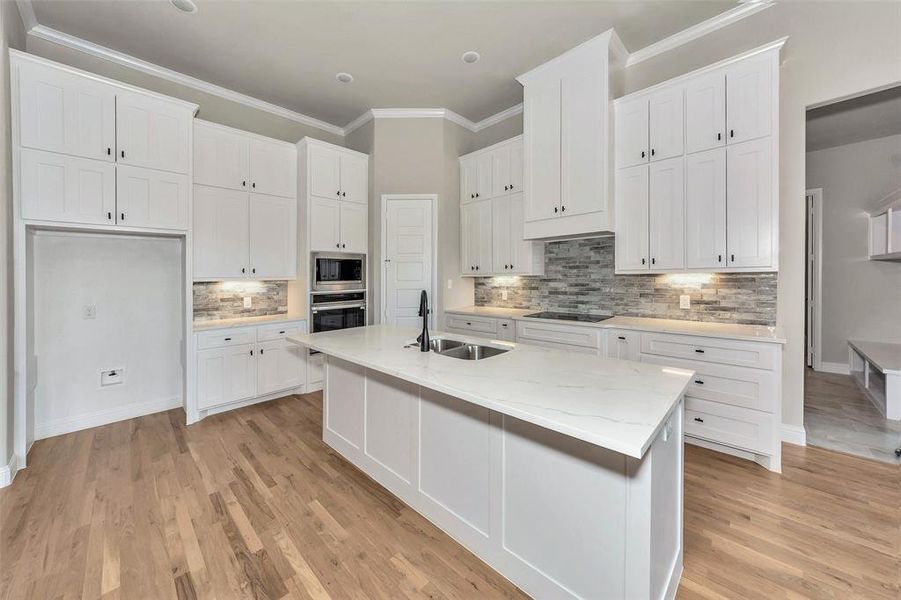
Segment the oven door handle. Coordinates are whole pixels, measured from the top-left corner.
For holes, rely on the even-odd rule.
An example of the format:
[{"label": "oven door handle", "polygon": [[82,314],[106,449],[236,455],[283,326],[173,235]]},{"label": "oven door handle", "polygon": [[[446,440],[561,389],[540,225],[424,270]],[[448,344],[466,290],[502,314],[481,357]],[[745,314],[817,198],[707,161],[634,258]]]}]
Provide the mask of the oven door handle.
[{"label": "oven door handle", "polygon": [[345,303],[326,303],[320,304],[311,308],[311,312],[314,313],[331,310],[337,310],[349,308],[360,308],[365,310],[365,303],[351,302]]}]

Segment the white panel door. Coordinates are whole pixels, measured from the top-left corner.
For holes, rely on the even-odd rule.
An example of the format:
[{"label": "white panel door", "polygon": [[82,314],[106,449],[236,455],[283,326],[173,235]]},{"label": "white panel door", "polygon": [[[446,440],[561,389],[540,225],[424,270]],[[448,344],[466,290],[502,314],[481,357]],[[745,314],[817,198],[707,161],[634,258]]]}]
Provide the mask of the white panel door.
[{"label": "white panel door", "polygon": [[325,147],[310,143],[309,147],[310,183],[310,194],[325,198],[338,198],[340,194],[340,156],[338,150],[330,147]]},{"label": "white panel door", "polygon": [[259,356],[257,360],[257,395],[263,395],[299,387],[303,382],[302,372],[304,365],[302,354],[306,349],[282,339],[258,344]]},{"label": "white panel door", "polygon": [[310,199],[310,246],[312,251],[335,251],[340,249],[340,214],[339,201],[335,199],[315,197]]},{"label": "white panel door", "polygon": [[368,203],[368,159],[355,154],[345,153],[340,154],[340,187],[342,199],[349,201],[360,203]]},{"label": "white panel door", "polygon": [[509,148],[510,152],[510,186],[508,191],[514,193],[523,192],[523,176],[524,164],[523,143],[522,138],[510,144]]},{"label": "white panel door", "polygon": [[511,145],[505,145],[490,152],[491,174],[491,181],[493,186],[491,195],[495,197],[505,195],[510,193],[510,185],[512,180],[511,167]]},{"label": "white panel door", "polygon": [[357,253],[366,253],[368,240],[368,206],[364,204],[354,203],[346,201],[340,201],[340,247],[341,251]]},{"label": "white panel door", "polygon": [[486,152],[476,156],[477,172],[477,177],[476,198],[484,199],[489,198],[493,195],[492,176],[492,160],[491,153]]},{"label": "white panel door", "polygon": [[726,110],[725,77],[724,72],[717,72],[712,74],[692,79],[686,84],[685,100],[686,104],[685,116],[686,120],[685,129],[686,152],[691,153],[723,146],[726,142]]},{"label": "white panel door", "polygon": [[650,161],[656,161],[665,160],[683,154],[683,99],[684,91],[682,87],[678,86],[651,95],[648,99]]},{"label": "white panel door", "polygon": [[250,194],[249,205],[250,277],[268,279],[295,279],[297,275],[296,258],[297,254],[296,239],[296,200],[289,198],[260,194]]},{"label": "white panel door", "polygon": [[20,139],[22,146],[112,162],[115,146],[115,89],[109,85],[47,66],[25,63],[20,65],[19,78]]},{"label": "white panel door", "polygon": [[607,143],[606,137],[598,132],[605,132],[608,118],[608,99],[606,93],[606,70],[599,69],[580,69],[574,74],[566,74],[561,80],[561,215],[570,216],[596,212],[606,207],[607,173],[605,147]]},{"label": "white panel door", "polygon": [[179,173],[187,173],[191,157],[189,153],[189,137],[192,126],[192,116],[189,110],[161,99],[121,90],[116,92],[116,115],[117,163]]},{"label": "white panel door", "polygon": [[186,175],[163,171],[118,165],[116,179],[117,200],[116,204],[117,224],[123,226],[183,230],[188,229],[188,211],[189,183]]},{"label": "white panel door", "polygon": [[651,164],[649,168],[649,252],[651,259],[651,269],[683,269],[684,262],[684,168],[682,156]]},{"label": "white panel door", "polygon": [[422,320],[418,313],[421,291],[426,290],[431,306],[436,301],[432,287],[433,272],[432,203],[429,199],[415,200],[388,199],[386,209],[385,238],[387,251],[384,266],[385,298],[385,321],[388,325],[421,327]]},{"label": "white panel door", "polygon": [[250,187],[253,192],[291,198],[296,197],[296,149],[293,145],[251,137],[250,144]]},{"label": "white panel door", "polygon": [[491,268],[494,273],[503,274],[510,273],[512,260],[511,201],[511,196],[505,196],[492,199],[490,203],[492,235],[491,243],[492,247],[492,257]]},{"label": "white panel door", "polygon": [[115,224],[116,197],[115,182],[115,164],[73,157],[60,154],[22,149],[20,155],[20,187],[22,218],[29,219],[100,224]]},{"label": "white panel door", "polygon": [[194,264],[193,275],[194,279],[222,279],[246,277],[249,270],[249,195],[245,192],[195,184],[193,198],[193,258]]},{"label": "white panel door", "polygon": [[728,143],[737,143],[770,135],[773,129],[773,90],[773,58],[768,54],[757,58],[742,61],[728,68],[726,75],[726,83]]},{"label": "white panel door", "polygon": [[648,251],[648,212],[649,208],[648,199],[649,186],[647,164],[618,170],[616,180],[616,205],[615,216],[616,222],[615,239],[616,249],[616,269],[640,270],[649,268]]},{"label": "white panel door", "polygon": [[476,191],[478,184],[478,164],[474,157],[470,157],[460,160],[461,192],[461,204],[474,200]]},{"label": "white panel door", "polygon": [[531,82],[524,89],[524,119],[525,220],[530,222],[553,218],[559,215],[561,191],[561,84],[560,78],[550,77],[542,81]]},{"label": "white panel door", "polygon": [[708,268],[725,267],[726,260],[726,148],[715,148],[707,151],[685,156],[685,172],[686,268]]},{"label": "white panel door", "polygon": [[648,162],[649,126],[648,99],[645,97],[619,103],[615,109],[615,146],[616,164],[618,168],[624,168]]},{"label": "white panel door", "polygon": [[198,408],[205,409],[249,398],[256,396],[257,372],[256,354],[252,345],[242,345],[233,347],[205,350],[197,352],[197,400]]},{"label": "white panel door", "polygon": [[773,265],[773,243],[775,234],[774,208],[772,138],[764,138],[729,147],[727,153],[727,246],[729,267],[768,267]]},{"label": "white panel door", "polygon": [[238,190],[249,190],[249,138],[237,132],[223,129],[195,121],[194,132],[194,168],[193,173],[194,183]]}]

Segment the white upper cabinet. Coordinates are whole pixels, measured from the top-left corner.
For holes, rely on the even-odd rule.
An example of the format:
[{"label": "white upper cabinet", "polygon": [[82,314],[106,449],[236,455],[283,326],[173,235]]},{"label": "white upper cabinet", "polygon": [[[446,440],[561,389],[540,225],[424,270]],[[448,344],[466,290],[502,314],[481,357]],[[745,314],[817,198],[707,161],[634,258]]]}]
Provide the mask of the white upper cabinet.
[{"label": "white upper cabinet", "polygon": [[690,154],[685,157],[685,201],[686,267],[690,269],[714,269],[726,267],[726,148],[716,148],[704,152]]},{"label": "white upper cabinet", "polygon": [[361,203],[368,203],[368,157],[360,153],[320,142],[312,142],[306,146],[309,157],[308,164],[309,193],[314,196],[341,199]]},{"label": "white upper cabinet", "polygon": [[478,187],[478,161],[473,157],[461,157],[460,161],[461,179],[461,204],[475,199],[475,195]]},{"label": "white upper cabinet", "polygon": [[648,162],[649,158],[649,119],[647,98],[642,97],[634,100],[621,102],[616,106],[615,115],[615,147],[616,163],[619,168],[625,168]]},{"label": "white upper cabinet", "polygon": [[251,193],[249,203],[249,252],[250,278],[263,279],[295,279],[297,270],[296,221],[296,203],[294,199],[274,195]]},{"label": "white upper cabinet", "polygon": [[490,200],[481,200],[461,206],[461,219],[463,228],[461,240],[462,248],[462,274],[466,276],[473,276],[490,275],[492,271],[492,237],[491,204]]},{"label": "white upper cabinet", "polygon": [[250,188],[252,192],[288,198],[296,198],[296,178],[297,155],[295,146],[281,141],[263,139],[255,136],[249,139]]},{"label": "white upper cabinet", "polygon": [[765,54],[736,63],[726,70],[726,107],[728,135],[728,143],[738,143],[770,135],[773,130],[774,106],[778,101],[773,82],[775,66],[774,60],[771,54]]},{"label": "white upper cabinet", "polygon": [[340,157],[340,176],[342,199],[349,201],[360,203],[368,203],[368,158],[354,153],[342,153]]},{"label": "white upper cabinet", "polygon": [[359,203],[341,200],[340,205],[340,239],[342,252],[367,253],[368,229],[368,206]]},{"label": "white upper cabinet", "polygon": [[238,190],[247,190],[249,185],[249,150],[248,137],[241,132],[195,119],[194,130],[194,183]]},{"label": "white upper cabinet", "polygon": [[26,219],[79,223],[114,224],[116,207],[116,179],[115,166],[109,163],[74,157],[50,152],[22,149],[20,154],[19,177],[22,217]]},{"label": "white upper cabinet", "polygon": [[25,147],[106,161],[114,161],[116,116],[116,89],[112,86],[86,77],[53,67],[35,63],[23,63],[19,68],[19,82],[20,144]]},{"label": "white upper cabinet", "polygon": [[192,115],[182,107],[165,100],[139,93],[119,90],[116,95],[116,134],[117,142],[116,159],[117,163],[179,173],[187,173],[189,169],[189,141]]},{"label": "white upper cabinet", "polygon": [[617,175],[615,192],[617,201],[616,213],[615,256],[617,269],[634,270],[647,270],[650,265],[648,253],[649,227],[648,223],[649,215],[648,195],[649,191],[648,170],[647,165],[640,165],[620,170]]},{"label": "white upper cabinet", "polygon": [[193,199],[193,246],[194,278],[200,280],[234,279],[246,277],[249,267],[249,195],[245,192],[201,185],[195,185]]},{"label": "white upper cabinet", "polygon": [[728,147],[727,153],[727,246],[729,267],[770,267],[774,260],[776,236],[778,235],[776,193],[772,142],[768,137]]},{"label": "white upper cabinet", "polygon": [[721,70],[711,74],[700,76],[687,82],[685,94],[685,136],[686,153],[698,152],[722,146],[726,144],[726,113],[725,74]]},{"label": "white upper cabinet", "polygon": [[461,203],[503,196],[522,191],[523,185],[522,176],[523,170],[522,137],[516,137],[464,156],[460,157],[460,177]]},{"label": "white upper cabinet", "polygon": [[559,214],[561,191],[561,84],[559,77],[536,78],[524,87],[524,114],[523,118],[524,134],[524,185],[527,191],[525,197],[525,222],[533,222],[553,218]]},{"label": "white upper cabinet", "polygon": [[117,225],[129,227],[182,230],[188,230],[188,204],[191,190],[188,177],[182,174],[120,165],[117,169],[116,181],[117,197],[116,205]]},{"label": "white upper cabinet", "polygon": [[492,197],[493,186],[492,185],[492,162],[490,153],[477,154],[476,160],[477,164],[477,176],[476,199],[482,199]]},{"label": "white upper cabinet", "polygon": [[309,150],[309,170],[310,192],[313,196],[325,198],[340,198],[340,155],[338,149],[330,146],[310,145]]},{"label": "white upper cabinet", "polygon": [[682,269],[684,265],[684,177],[683,158],[682,156],[654,163],[649,166],[649,255],[652,269]]},{"label": "white upper cabinet", "polygon": [[683,89],[678,86],[651,95],[648,99],[650,161],[665,160],[683,154],[683,138],[684,134],[683,123]]},{"label": "white upper cabinet", "polygon": [[310,230],[309,244],[312,251],[336,251],[340,249],[340,201],[332,198],[311,197],[310,201],[309,218],[311,223]]},{"label": "white upper cabinet", "polygon": [[492,268],[494,272],[511,272],[512,255],[511,220],[511,201],[509,196],[497,198],[491,201],[492,245]]},{"label": "white upper cabinet", "polygon": [[490,161],[491,168],[492,196],[501,196],[509,193],[512,180],[511,165],[511,145],[504,145],[491,152],[486,154]]}]

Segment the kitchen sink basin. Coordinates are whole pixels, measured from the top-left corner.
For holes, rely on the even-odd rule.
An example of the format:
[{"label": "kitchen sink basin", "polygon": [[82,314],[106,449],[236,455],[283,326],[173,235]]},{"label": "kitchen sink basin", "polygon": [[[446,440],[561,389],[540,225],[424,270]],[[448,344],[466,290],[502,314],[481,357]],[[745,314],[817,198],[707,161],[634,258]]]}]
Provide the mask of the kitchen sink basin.
[{"label": "kitchen sink basin", "polygon": [[460,347],[465,345],[465,342],[461,341],[444,338],[435,338],[430,340],[430,347],[433,352],[442,353],[448,350]]},{"label": "kitchen sink basin", "polygon": [[438,353],[441,355],[465,360],[479,360],[502,354],[509,351],[509,349],[473,344],[462,344],[458,346]]}]

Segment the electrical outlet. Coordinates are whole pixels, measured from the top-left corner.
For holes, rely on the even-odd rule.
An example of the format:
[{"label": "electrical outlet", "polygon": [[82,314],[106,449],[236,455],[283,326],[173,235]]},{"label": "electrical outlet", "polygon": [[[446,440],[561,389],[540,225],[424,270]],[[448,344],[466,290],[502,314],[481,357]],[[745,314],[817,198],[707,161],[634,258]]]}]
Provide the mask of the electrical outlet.
[{"label": "electrical outlet", "polygon": [[679,305],[681,309],[690,309],[690,295],[680,295],[679,300]]},{"label": "electrical outlet", "polygon": [[100,386],[103,387],[120,384],[124,382],[124,368],[104,370],[100,372]]},{"label": "electrical outlet", "polygon": [[92,304],[84,305],[82,309],[82,319],[96,319],[96,305]]},{"label": "electrical outlet", "polygon": [[506,290],[502,290],[501,294],[502,298],[502,300],[507,300],[508,298],[508,291]]},{"label": "electrical outlet", "polygon": [[246,309],[252,308],[252,297],[243,297],[243,307]]}]

